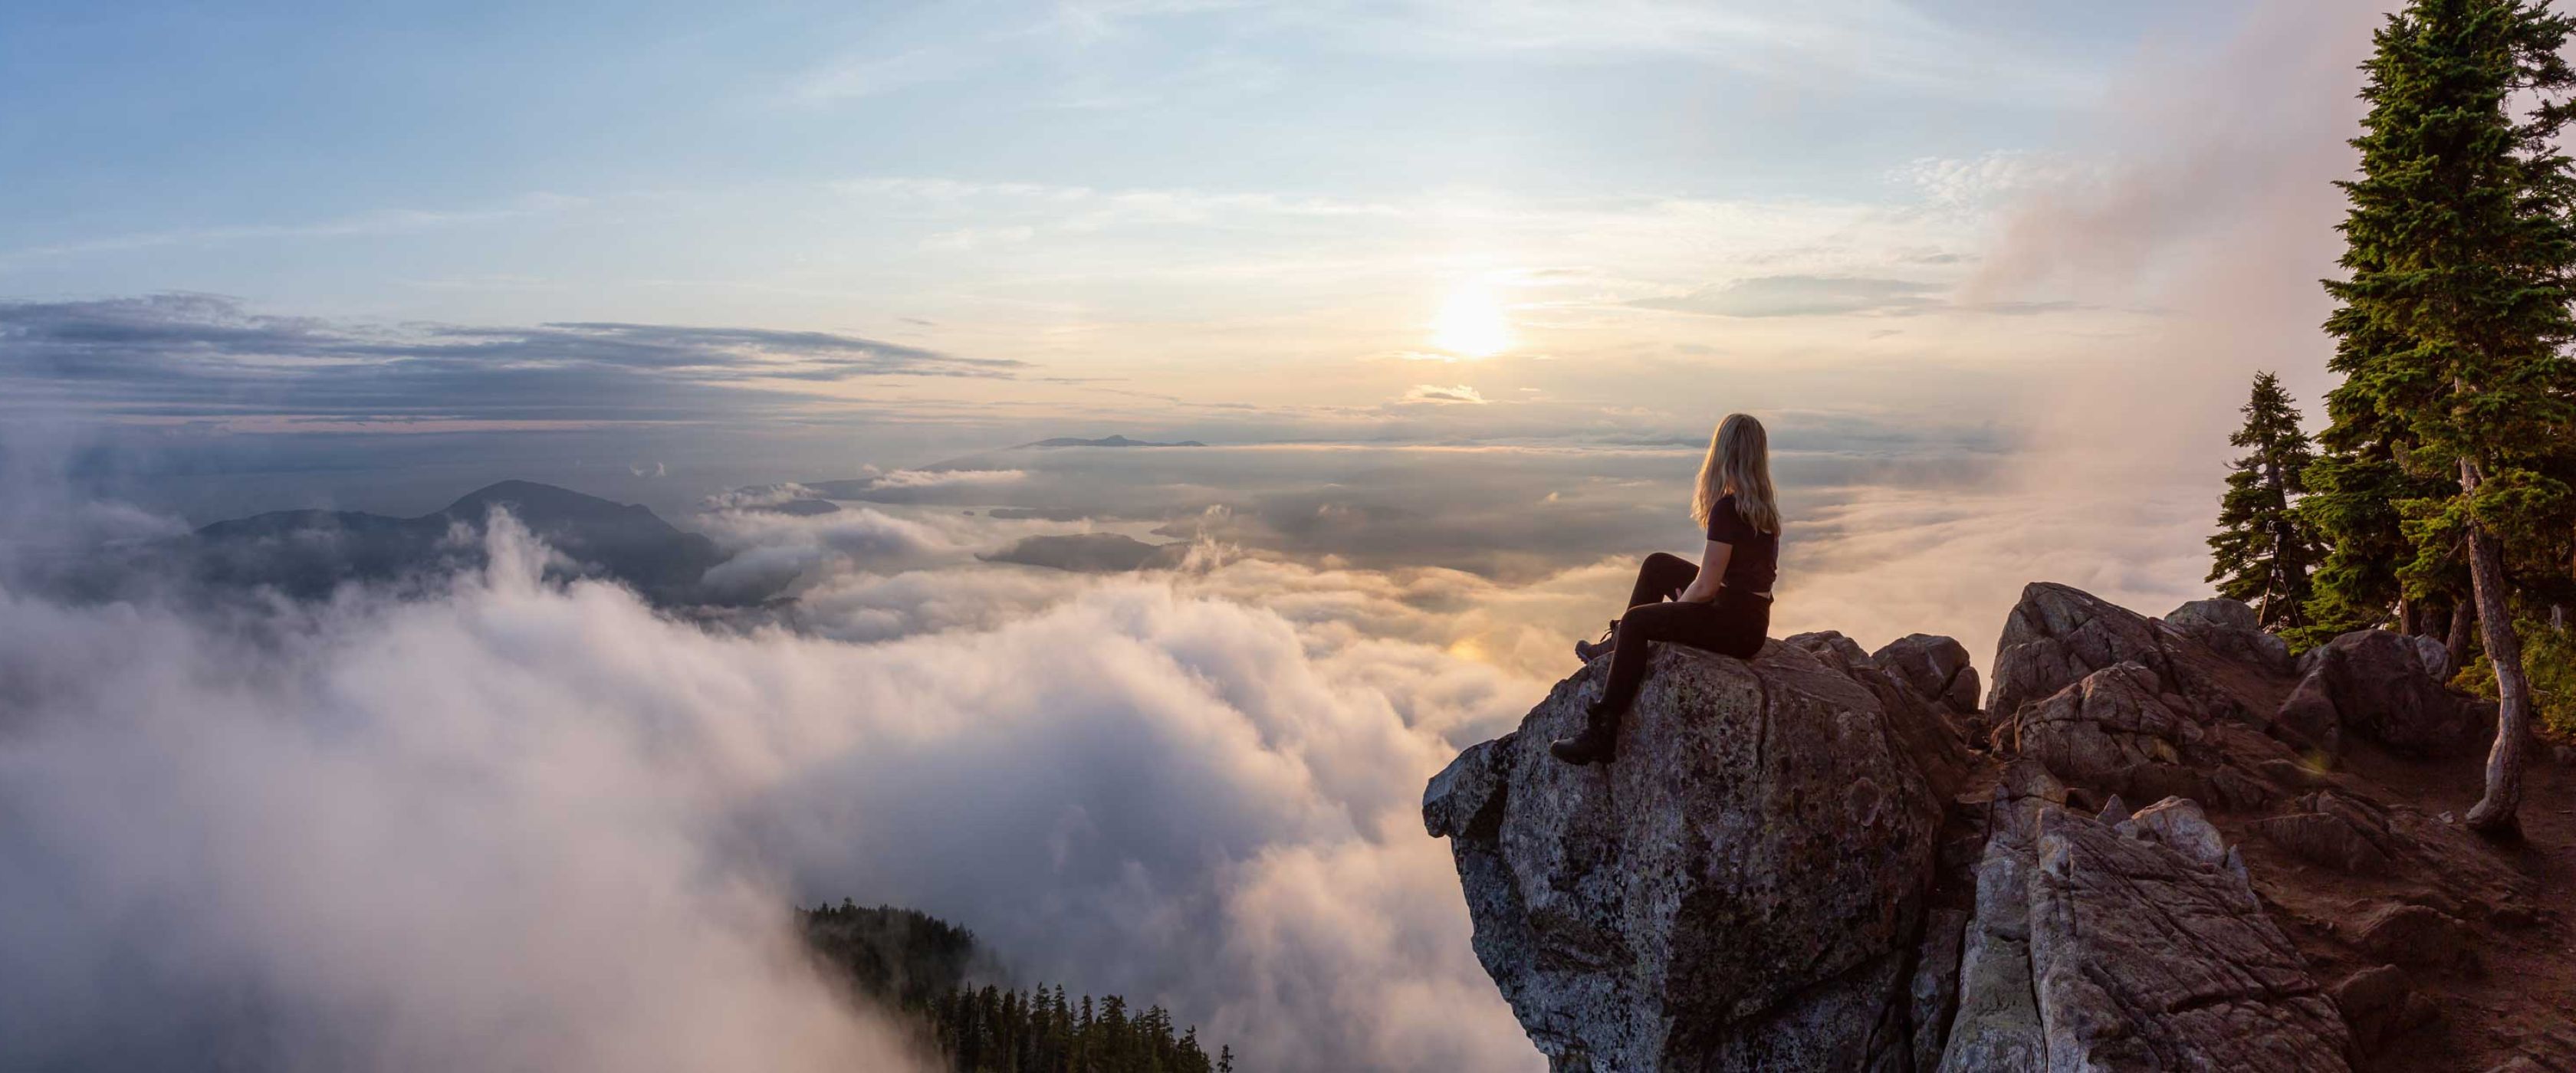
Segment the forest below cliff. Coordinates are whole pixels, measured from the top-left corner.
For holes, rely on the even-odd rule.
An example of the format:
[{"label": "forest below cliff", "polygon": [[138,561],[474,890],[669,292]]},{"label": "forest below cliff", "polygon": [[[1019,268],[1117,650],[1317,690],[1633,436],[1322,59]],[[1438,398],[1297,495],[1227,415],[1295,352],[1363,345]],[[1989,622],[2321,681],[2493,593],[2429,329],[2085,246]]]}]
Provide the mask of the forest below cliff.
[{"label": "forest below cliff", "polygon": [[922,1041],[958,1073],[1231,1073],[1235,1064],[1229,1047],[1211,1057],[1198,1040],[1195,1027],[1179,1028],[1160,1005],[1134,1011],[1121,995],[1071,997],[1062,985],[1015,988],[983,980],[998,973],[970,931],[916,911],[889,906],[863,907],[847,901],[797,912],[806,947],[861,997],[897,1012],[921,1033]]}]

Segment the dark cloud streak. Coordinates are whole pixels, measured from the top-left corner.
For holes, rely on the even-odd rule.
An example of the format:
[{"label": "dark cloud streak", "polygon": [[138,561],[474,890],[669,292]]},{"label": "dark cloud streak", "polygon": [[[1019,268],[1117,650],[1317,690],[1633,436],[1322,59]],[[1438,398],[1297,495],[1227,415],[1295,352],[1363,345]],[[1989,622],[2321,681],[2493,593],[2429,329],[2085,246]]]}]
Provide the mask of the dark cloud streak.
[{"label": "dark cloud streak", "polygon": [[514,422],[678,421],[791,408],[810,397],[760,382],[826,383],[889,376],[1009,378],[1023,366],[1018,361],[967,357],[837,333],[597,322],[556,322],[526,328],[412,324],[392,328],[253,313],[231,298],[196,294],[161,294],[142,297],[60,302],[0,301],[0,383],[15,408],[69,409],[107,416],[212,419],[262,417],[348,421],[459,420]]}]

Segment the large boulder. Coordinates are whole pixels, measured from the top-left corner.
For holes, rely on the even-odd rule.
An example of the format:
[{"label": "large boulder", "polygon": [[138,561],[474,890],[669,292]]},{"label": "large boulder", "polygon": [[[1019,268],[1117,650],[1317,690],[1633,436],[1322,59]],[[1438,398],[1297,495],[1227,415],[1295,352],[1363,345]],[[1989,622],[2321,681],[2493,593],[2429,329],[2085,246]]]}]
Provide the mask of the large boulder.
[{"label": "large boulder", "polygon": [[1917,633],[1893,641],[1870,656],[1875,666],[1899,679],[1918,694],[1959,714],[1977,711],[1980,698],[1979,677],[1964,646],[1951,637]]},{"label": "large boulder", "polygon": [[[1939,799],[1946,799],[1958,792],[1966,780],[1971,764],[1967,732],[1952,716],[1953,711],[1938,695],[1925,693],[1838,631],[1820,631],[1789,636],[1778,643],[1804,652],[1871,691],[1885,709],[1891,727]],[[1959,648],[1950,638],[1935,637],[1926,639]]]},{"label": "large boulder", "polygon": [[2249,761],[2290,758],[2277,744],[2249,733],[2228,749],[2227,729],[2206,725],[2205,715],[2175,694],[2160,691],[2163,684],[2140,663],[2122,662],[2090,674],[2041,701],[2025,705],[1994,732],[1997,752],[2031,758],[2069,785],[2145,801],[2175,795],[2213,799],[2235,809],[2260,805],[2280,795]]},{"label": "large boulder", "polygon": [[2009,722],[2022,706],[2046,699],[2092,673],[2125,662],[2142,666],[2157,680],[2158,692],[2176,694],[2207,716],[2231,718],[2255,727],[2267,727],[2280,698],[2265,686],[2286,676],[2290,666],[2267,658],[2248,661],[2211,646],[2204,636],[2233,637],[2243,618],[2220,609],[2187,604],[2182,627],[2153,619],[2068,586],[2041,582],[2026,586],[2000,637],[1987,706],[1988,715],[2000,725]]},{"label": "large boulder", "polygon": [[2068,586],[2037,581],[2025,587],[2022,597],[2010,613],[1999,641],[1986,708],[1996,720],[2009,720],[2025,704],[2045,699],[2096,671],[2127,661],[2143,667],[2162,684],[2175,678],[2161,638],[2150,619]]},{"label": "large boulder", "polygon": [[2323,746],[2334,747],[2344,735],[2359,735],[2398,749],[2429,756],[2453,756],[2481,746],[2485,721],[2479,706],[2466,695],[2448,688],[2436,675],[2448,655],[2425,652],[2424,639],[2373,628],[2344,634],[2309,654],[2303,662],[2307,673],[2276,714],[2275,722]]},{"label": "large boulder", "polygon": [[2299,861],[2342,873],[2393,882],[2410,890],[2410,897],[2453,914],[2475,920],[2515,920],[2526,914],[2538,887],[2534,880],[2499,857],[2493,845],[2462,827],[2409,805],[2376,800],[2353,787],[2315,791],[2284,803],[2274,814],[2253,820],[2246,826],[2255,837]]},{"label": "large boulder", "polygon": [[2440,1009],[2413,987],[2407,972],[2393,965],[2376,965],[2356,971],[2332,989],[2332,995],[2354,1037],[2356,1046],[2366,1052],[2375,1051],[2384,1041],[2440,1019]]},{"label": "large boulder", "polygon": [[1548,740],[1575,731],[1602,681],[1596,665],[1559,684],[1513,733],[1468,749],[1430,784],[1423,807],[1429,832],[1450,838],[1474,927],[1474,948],[1534,1042],[1558,1070],[1838,1070],[1904,1067],[1913,1050],[1911,965],[1920,936],[1942,807],[1876,689],[1799,647],[1772,642],[1751,662],[1658,645],[1644,690],[1625,717],[1615,763],[1575,768],[1546,754]]},{"label": "large boulder", "polygon": [[2163,618],[2165,626],[2199,640],[2218,654],[2259,666],[2277,673],[2288,673],[2294,664],[2286,641],[2263,629],[2257,611],[2242,601],[2221,597],[2187,602]]}]

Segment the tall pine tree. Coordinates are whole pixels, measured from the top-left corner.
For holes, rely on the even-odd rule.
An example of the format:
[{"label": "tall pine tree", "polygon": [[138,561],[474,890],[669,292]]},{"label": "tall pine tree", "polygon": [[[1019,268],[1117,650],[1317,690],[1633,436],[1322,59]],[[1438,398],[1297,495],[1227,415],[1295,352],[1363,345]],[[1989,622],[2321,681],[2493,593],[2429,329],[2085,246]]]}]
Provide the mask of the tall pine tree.
[{"label": "tall pine tree", "polygon": [[[2324,452],[2304,473],[2307,494],[2298,505],[2301,514],[2328,547],[2312,579],[2314,595],[2306,628],[2290,631],[2290,639],[2301,648],[2319,644],[2345,632],[2391,622],[2393,611],[2406,605],[2407,595],[2399,569],[2412,557],[2397,503],[2446,495],[2457,488],[2449,474],[2408,465],[2418,441],[2406,423],[2382,409],[2372,387],[2376,368],[2408,350],[2407,339],[2372,324],[2364,310],[2343,304],[2327,320],[2326,329],[2337,341],[2329,367],[2347,378],[2324,396],[2329,424],[2317,439]],[[2343,261],[2357,276],[2377,271],[2370,250],[2354,246]],[[2395,624],[2402,631],[2415,627],[2399,612]]]},{"label": "tall pine tree", "polygon": [[2383,441],[2399,484],[2415,484],[2419,493],[2395,502],[2409,562],[2400,571],[2420,579],[2436,575],[2439,561],[2465,552],[2484,642],[2501,698],[2498,735],[2487,766],[2485,795],[2467,818],[2477,829],[2504,830],[2515,826],[2530,705],[2505,569],[2506,541],[2531,535],[2564,513],[2567,487],[2553,475],[2576,432],[2576,370],[2559,349],[2576,336],[2566,281],[2576,269],[2576,230],[2568,216],[2576,178],[2553,142],[2572,114],[2564,98],[2576,78],[2557,52],[2575,24],[2531,0],[2415,0],[2378,31],[2363,98],[2371,104],[2360,138],[2361,178],[2341,184],[2352,204],[2345,222],[2347,280],[2326,283],[2342,306],[2327,326],[2341,338],[2337,357],[2348,376],[2337,420],[2363,422]]},{"label": "tall pine tree", "polygon": [[2315,457],[2294,405],[2273,372],[2258,372],[2244,408],[2245,426],[2229,438],[2232,445],[2250,450],[2233,465],[2221,502],[2218,533],[2207,540],[2214,556],[2209,581],[2217,583],[2219,594],[2254,605],[2264,626],[2277,632],[2306,626],[2306,606],[2310,599],[2310,570],[2319,558],[2311,525],[2294,509],[2294,498],[2305,493],[2304,474]]}]

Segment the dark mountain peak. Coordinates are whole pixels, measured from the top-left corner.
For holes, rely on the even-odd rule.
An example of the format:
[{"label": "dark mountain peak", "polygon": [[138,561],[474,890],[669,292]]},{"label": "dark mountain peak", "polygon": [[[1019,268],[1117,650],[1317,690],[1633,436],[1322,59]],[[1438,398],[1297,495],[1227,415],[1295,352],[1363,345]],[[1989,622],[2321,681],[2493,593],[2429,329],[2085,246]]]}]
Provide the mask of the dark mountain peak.
[{"label": "dark mountain peak", "polygon": [[645,528],[674,535],[680,532],[642,505],[624,504],[551,485],[521,480],[504,480],[467,494],[434,516],[481,522],[495,505],[507,507],[526,524],[540,530],[563,525],[610,525]]},{"label": "dark mountain peak", "polygon": [[300,509],[265,513],[245,518],[216,521],[196,529],[193,534],[200,539],[254,539],[309,532],[345,532],[362,533],[399,527],[404,521],[366,513],[320,509]]},{"label": "dark mountain peak", "polygon": [[1056,437],[1019,445],[1018,448],[1111,447],[1202,447],[1207,445],[1199,441],[1156,442],[1131,439],[1118,433],[1106,437],[1091,439],[1076,437]]},{"label": "dark mountain peak", "polygon": [[677,529],[643,505],[625,504],[530,480],[505,480],[471,492],[440,511],[408,518],[328,510],[283,511],[207,525],[175,548],[201,580],[228,586],[269,586],[299,597],[322,597],[349,580],[381,580],[454,569],[480,562],[478,549],[457,546],[449,537],[456,526],[484,527],[495,508],[503,508],[572,562],[565,573],[615,578],[660,602],[766,599],[768,592],[712,594],[702,587],[705,572],[727,558],[707,536]]}]

